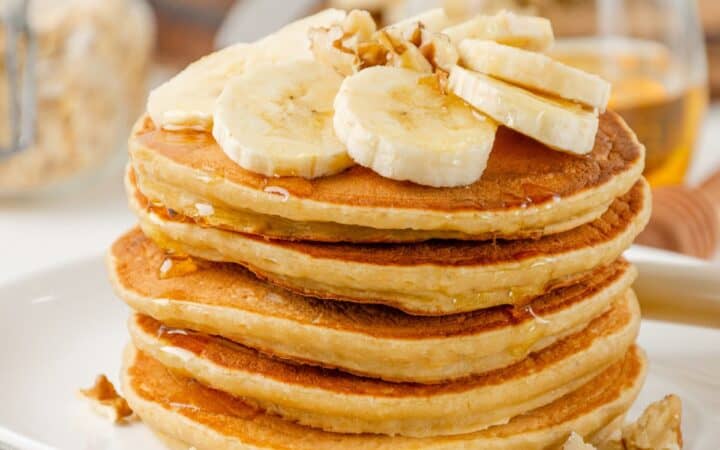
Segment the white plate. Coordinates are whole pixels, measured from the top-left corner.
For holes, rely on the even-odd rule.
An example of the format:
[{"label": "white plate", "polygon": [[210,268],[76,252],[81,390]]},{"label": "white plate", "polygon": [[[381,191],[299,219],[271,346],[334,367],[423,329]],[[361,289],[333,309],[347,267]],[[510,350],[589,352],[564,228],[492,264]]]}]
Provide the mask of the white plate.
[{"label": "white plate", "polygon": [[[4,450],[3,442],[22,449],[114,450],[163,449],[158,440],[140,423],[118,427],[94,415],[76,395],[78,388],[90,386],[98,373],[105,373],[116,382],[121,352],[128,339],[125,326],[128,310],[110,291],[101,256],[48,271],[0,287],[0,450]],[[642,326],[640,342],[650,355],[651,367],[648,381],[634,409],[634,415],[648,403],[672,392],[679,394],[684,400],[686,449],[716,450],[720,418],[720,331],[647,321]]]}]

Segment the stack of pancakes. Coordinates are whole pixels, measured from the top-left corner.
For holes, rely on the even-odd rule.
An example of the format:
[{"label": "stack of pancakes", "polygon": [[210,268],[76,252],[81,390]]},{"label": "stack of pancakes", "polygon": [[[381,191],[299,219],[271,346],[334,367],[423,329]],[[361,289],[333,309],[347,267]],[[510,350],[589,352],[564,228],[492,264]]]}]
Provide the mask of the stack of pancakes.
[{"label": "stack of pancakes", "polygon": [[124,357],[123,388],[129,404],[151,428],[176,448],[390,449],[431,448],[525,449],[558,447],[572,431],[598,441],[618,426],[642,385],[647,362],[634,343],[639,325],[639,308],[631,287],[636,270],[620,256],[647,222],[650,205],[649,188],[641,176],[645,151],[622,120],[610,111],[602,115],[593,151],[584,157],[560,153],[504,128],[499,130],[485,173],[474,185],[456,188],[434,188],[386,179],[360,166],[320,179],[270,178],[245,171],[227,158],[208,132],[159,130],[148,117],[138,122],[130,142],[131,162],[126,180],[131,205],[141,225],[120,238],[109,251],[110,274],[119,295],[136,311],[129,324],[132,343]]}]

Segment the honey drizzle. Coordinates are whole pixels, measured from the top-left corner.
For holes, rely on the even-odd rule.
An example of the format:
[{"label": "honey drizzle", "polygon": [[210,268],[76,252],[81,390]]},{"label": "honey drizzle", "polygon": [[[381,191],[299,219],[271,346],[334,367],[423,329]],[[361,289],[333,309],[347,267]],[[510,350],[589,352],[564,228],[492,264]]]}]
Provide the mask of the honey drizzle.
[{"label": "honey drizzle", "polygon": [[173,254],[166,251],[166,257],[158,270],[158,275],[160,279],[167,279],[186,275],[197,272],[200,268],[195,259],[190,256],[186,255]]}]

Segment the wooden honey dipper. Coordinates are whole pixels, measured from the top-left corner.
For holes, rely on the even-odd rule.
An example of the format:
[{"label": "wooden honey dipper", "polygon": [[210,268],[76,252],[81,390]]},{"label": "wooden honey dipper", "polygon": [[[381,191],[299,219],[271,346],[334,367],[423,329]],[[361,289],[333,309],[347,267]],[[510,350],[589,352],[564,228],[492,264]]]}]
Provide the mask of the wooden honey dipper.
[{"label": "wooden honey dipper", "polygon": [[673,251],[700,258],[707,259],[715,255],[720,235],[720,170],[711,176],[699,186],[695,188],[684,186],[672,186],[653,189],[653,211],[649,225],[637,239],[637,243]]}]

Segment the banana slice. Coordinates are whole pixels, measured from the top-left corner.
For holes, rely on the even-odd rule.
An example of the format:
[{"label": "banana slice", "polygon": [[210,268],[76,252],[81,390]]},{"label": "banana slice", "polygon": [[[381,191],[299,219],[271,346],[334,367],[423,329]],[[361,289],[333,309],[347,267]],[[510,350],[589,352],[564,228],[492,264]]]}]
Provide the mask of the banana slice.
[{"label": "banana slice", "polygon": [[212,126],[212,113],[215,101],[221,92],[227,80],[232,76],[243,72],[246,66],[247,58],[252,51],[252,45],[241,43],[226,48],[206,56],[191,64],[176,76],[152,91],[149,95],[147,106],[148,113],[156,126],[169,130],[184,129],[209,130]]},{"label": "banana slice", "polygon": [[346,146],[351,157],[359,164],[369,168],[387,178],[412,181],[419,184],[440,187],[467,185],[479,179],[485,169],[497,127],[494,121],[476,112],[457,97],[443,93],[436,76],[400,68],[377,66],[362,71],[345,79],[335,100],[334,126],[336,134]]},{"label": "banana slice", "polygon": [[431,32],[439,32],[450,26],[454,23],[447,15],[443,8],[435,8],[397,22],[388,26],[387,29],[393,29],[397,30],[401,33],[405,33],[416,28],[418,23],[422,24],[423,28]]},{"label": "banana slice", "polygon": [[330,27],[343,22],[348,14],[344,11],[337,9],[326,9],[318,13],[293,22],[285,26],[276,32],[256,42],[257,49],[251,62],[259,64],[282,62],[294,59],[302,59],[309,60],[313,58],[309,45],[308,34],[310,29],[320,27]]},{"label": "banana slice", "polygon": [[214,104],[229,79],[244,72],[246,68],[263,63],[271,63],[296,59],[311,59],[312,55],[308,47],[307,34],[310,28],[320,26],[330,26],[343,20],[345,16],[345,11],[329,9],[288,25],[277,32],[253,44],[242,43],[231,46],[209,55],[191,64],[177,75],[151,92],[147,104],[147,110],[155,125],[169,130],[182,129],[212,130]]},{"label": "banana slice", "polygon": [[547,49],[555,41],[550,21],[544,18],[528,16],[521,16],[507,11],[503,11],[493,16],[479,15],[468,21],[446,28],[442,32],[448,36],[455,45],[466,39],[473,39],[490,40],[512,46],[524,48],[529,50],[540,51]]},{"label": "banana slice", "polygon": [[543,97],[491,77],[456,66],[450,71],[449,86],[451,91],[477,109],[508,127],[543,143],[551,148],[577,154],[586,154],[592,150],[599,121],[595,114],[585,111],[577,104]]},{"label": "banana slice", "polygon": [[342,76],[331,68],[313,61],[294,60],[290,62],[255,67],[229,81],[217,101],[214,113],[213,136],[228,157],[247,170],[269,176],[297,176],[312,178],[337,173],[353,164],[344,147],[333,132],[333,100],[343,80]]},{"label": "banana slice", "polygon": [[578,102],[588,107],[604,111],[608,104],[610,93],[610,83],[597,76],[558,62],[546,55],[496,43],[495,41],[465,40],[458,46],[462,64],[467,68],[546,94]]}]

